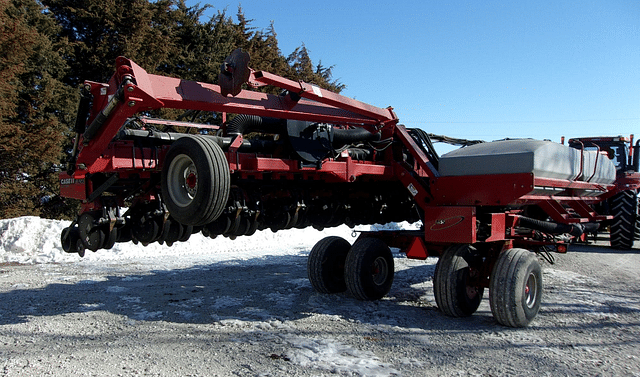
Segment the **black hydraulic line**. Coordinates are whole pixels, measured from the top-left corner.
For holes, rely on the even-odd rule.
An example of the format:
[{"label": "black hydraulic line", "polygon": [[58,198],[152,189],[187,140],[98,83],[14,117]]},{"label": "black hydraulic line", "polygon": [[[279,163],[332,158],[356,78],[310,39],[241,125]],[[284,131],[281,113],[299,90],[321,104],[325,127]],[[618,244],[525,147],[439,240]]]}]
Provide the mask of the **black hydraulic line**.
[{"label": "black hydraulic line", "polygon": [[599,228],[599,224],[595,223],[579,224],[564,224],[534,219],[522,216],[518,216],[519,221],[517,225],[527,228],[551,234],[568,234],[577,237],[586,232],[593,233]]},{"label": "black hydraulic line", "polygon": [[81,96],[78,107],[75,125],[74,130],[77,133],[81,134],[85,132],[87,118],[89,115],[91,108],[91,103],[93,99],[91,92],[86,88],[81,89]]},{"label": "black hydraulic line", "polygon": [[81,134],[85,132],[87,118],[88,118],[91,108],[91,104],[93,97],[90,91],[86,86],[81,91],[81,96],[78,107],[74,129],[76,134],[72,151],[67,161],[67,174],[72,175],[75,169],[75,163],[77,158],[79,147],[80,138]]},{"label": "black hydraulic line", "polygon": [[586,223],[582,224],[584,228],[584,233],[594,233],[599,230],[600,224],[598,223]]},{"label": "black hydraulic line", "polygon": [[433,145],[430,135],[423,130],[418,128],[409,129],[409,133],[427,156],[434,167],[437,171],[439,164],[439,156]]},{"label": "black hydraulic line", "polygon": [[472,140],[450,137],[442,135],[437,135],[430,132],[428,135],[432,141],[433,140],[437,142],[441,142],[446,143],[452,145],[464,147],[485,142],[482,140]]},{"label": "black hydraulic line", "polygon": [[355,160],[367,160],[371,158],[372,152],[371,150],[362,148],[348,148],[347,150],[349,154],[350,157]]}]

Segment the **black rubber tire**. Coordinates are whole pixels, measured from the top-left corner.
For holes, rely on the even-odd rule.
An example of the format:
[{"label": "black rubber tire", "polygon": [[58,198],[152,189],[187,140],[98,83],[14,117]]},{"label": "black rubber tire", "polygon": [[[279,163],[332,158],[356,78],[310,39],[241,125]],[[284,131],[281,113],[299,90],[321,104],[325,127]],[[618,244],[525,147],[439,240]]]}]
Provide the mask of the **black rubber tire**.
[{"label": "black rubber tire", "polygon": [[610,199],[610,209],[611,213],[614,217],[610,226],[610,244],[612,248],[627,250],[633,247],[637,217],[637,195],[635,191],[627,190],[617,194]]},{"label": "black rubber tire", "polygon": [[376,238],[363,238],[356,241],[349,251],[345,263],[345,280],[348,291],[356,298],[360,300],[370,301],[377,300],[385,296],[389,292],[393,282],[394,272],[394,262],[392,254],[388,246],[382,241]]},{"label": "black rubber tire", "polygon": [[484,292],[484,287],[477,285],[470,285],[471,274],[476,274],[479,270],[479,257],[476,250],[471,245],[465,244],[457,244],[449,247],[443,252],[437,263],[433,279],[435,299],[439,309],[445,314],[452,317],[466,317],[471,315],[476,312],[482,300]]},{"label": "black rubber tire", "polygon": [[636,191],[636,217],[634,229],[634,241],[636,241],[640,240],[640,199]]},{"label": "black rubber tire", "polygon": [[339,293],[347,290],[346,282],[344,277],[345,263],[351,244],[346,240],[340,237],[334,236],[330,236],[324,238],[315,244],[310,253],[308,258],[307,265],[308,278],[313,288],[320,293]]},{"label": "black rubber tire", "polygon": [[511,327],[526,327],[536,316],[540,308],[542,297],[542,274],[540,265],[535,254],[525,249],[514,248],[501,252],[490,276],[490,306],[494,317],[498,323]]},{"label": "black rubber tire", "polygon": [[228,163],[224,153],[215,141],[210,138],[199,136],[183,137],[174,142],[165,157],[161,180],[163,199],[168,210],[177,221],[185,225],[198,226],[207,224],[218,218],[224,210],[230,192],[230,173]]}]

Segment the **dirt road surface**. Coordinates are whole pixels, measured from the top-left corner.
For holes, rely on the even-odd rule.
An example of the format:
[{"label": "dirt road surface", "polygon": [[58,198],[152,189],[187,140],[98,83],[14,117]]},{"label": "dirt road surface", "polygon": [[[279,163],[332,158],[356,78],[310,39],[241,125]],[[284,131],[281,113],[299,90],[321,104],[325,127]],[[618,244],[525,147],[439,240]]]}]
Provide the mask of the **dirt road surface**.
[{"label": "dirt road surface", "polygon": [[118,261],[112,264],[60,264],[6,265],[0,266],[0,376],[300,376],[566,376],[640,376],[640,250],[618,252],[602,245],[573,246],[567,255],[555,255],[555,265],[542,260],[545,289],[540,314],[527,329],[513,329],[497,325],[490,312],[487,293],[478,312],[470,318],[457,319],[446,317],[434,305],[432,281],[436,260],[410,261],[395,253],[396,277],[389,296],[378,302],[359,302],[347,294],[323,295],[314,292],[306,277],[306,249],[297,255],[275,256],[240,262],[203,263],[186,268],[159,269],[143,260]]}]

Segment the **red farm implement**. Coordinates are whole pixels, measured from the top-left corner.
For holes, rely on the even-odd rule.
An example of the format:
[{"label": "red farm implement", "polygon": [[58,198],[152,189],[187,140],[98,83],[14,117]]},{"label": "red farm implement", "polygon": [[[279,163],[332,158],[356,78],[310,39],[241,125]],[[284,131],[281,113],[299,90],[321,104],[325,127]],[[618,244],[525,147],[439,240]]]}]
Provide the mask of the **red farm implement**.
[{"label": "red farm implement", "polygon": [[[612,163],[598,153],[574,149],[555,143],[527,140],[505,141],[468,146],[439,158],[426,132],[401,126],[391,108],[381,109],[308,84],[248,69],[248,55],[238,50],[224,62],[218,85],[196,82],[150,74],[130,60],[119,57],[116,72],[108,83],[86,82],[78,113],[76,144],[66,173],[61,173],[61,195],[84,201],[80,215],[62,234],[63,249],[83,255],[85,250],[111,249],[115,242],[172,243],[186,240],[196,231],[208,236],[238,237],[263,229],[279,230],[312,226],[319,229],[336,226],[422,220],[420,231],[363,232],[353,245],[338,237],[325,238],[313,247],[308,260],[309,280],[317,291],[327,293],[347,291],[360,300],[376,300],[388,294],[394,275],[390,246],[401,249],[410,258],[439,257],[434,279],[435,298],[440,309],[449,316],[469,316],[477,310],[485,289],[491,290],[490,305],[497,322],[512,327],[526,326],[538,313],[542,291],[541,271],[535,252],[565,252],[570,241],[597,230],[599,223],[613,218],[597,213],[595,204],[620,192]],[[221,113],[225,122],[220,126],[184,121],[150,118],[143,115],[162,108]],[[283,89],[280,96],[243,88],[268,85]]]}]

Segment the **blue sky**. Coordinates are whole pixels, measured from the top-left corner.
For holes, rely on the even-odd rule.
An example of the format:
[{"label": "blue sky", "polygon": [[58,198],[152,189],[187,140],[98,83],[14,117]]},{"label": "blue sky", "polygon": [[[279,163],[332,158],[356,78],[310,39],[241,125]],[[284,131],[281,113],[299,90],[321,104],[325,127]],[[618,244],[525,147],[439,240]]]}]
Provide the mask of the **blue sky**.
[{"label": "blue sky", "polygon": [[[334,76],[348,86],[341,94],[381,107],[393,106],[403,124],[409,127],[419,127],[429,132],[457,137],[490,140],[512,137],[527,137],[559,141],[561,137],[640,134],[640,1],[428,1],[320,1],[274,2],[253,0],[198,1],[201,5],[212,4],[207,17],[222,9],[235,16],[239,4],[254,27],[265,30],[273,20],[281,51],[286,56],[304,42],[314,62],[333,67]],[[199,3],[189,0],[188,5]]]}]

